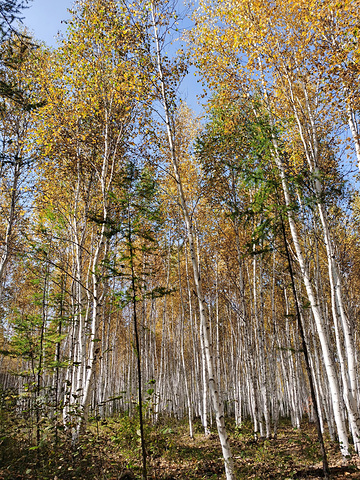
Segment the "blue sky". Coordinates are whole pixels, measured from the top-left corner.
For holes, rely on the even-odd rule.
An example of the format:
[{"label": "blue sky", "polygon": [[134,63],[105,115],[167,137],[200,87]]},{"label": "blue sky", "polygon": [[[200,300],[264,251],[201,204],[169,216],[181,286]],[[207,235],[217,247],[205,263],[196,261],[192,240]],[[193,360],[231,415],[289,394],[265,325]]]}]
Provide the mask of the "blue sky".
[{"label": "blue sky", "polygon": [[34,36],[36,40],[43,41],[49,45],[56,46],[56,41],[55,37],[59,31],[65,32],[66,24],[60,22],[70,17],[67,9],[73,5],[73,0],[32,0],[29,4],[29,8],[23,10],[23,14],[24,18],[23,23]]}]

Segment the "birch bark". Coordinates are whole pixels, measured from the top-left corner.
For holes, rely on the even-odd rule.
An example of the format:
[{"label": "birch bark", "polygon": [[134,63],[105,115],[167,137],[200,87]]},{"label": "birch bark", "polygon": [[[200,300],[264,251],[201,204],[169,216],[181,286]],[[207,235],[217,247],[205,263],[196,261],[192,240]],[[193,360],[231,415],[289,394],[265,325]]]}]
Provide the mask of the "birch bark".
[{"label": "birch bark", "polygon": [[168,145],[180,202],[181,208],[186,226],[187,232],[187,238],[189,247],[195,286],[198,299],[200,319],[203,336],[206,361],[209,381],[209,385],[215,413],[218,432],[224,459],[226,475],[227,480],[234,480],[234,474],[233,461],[229,442],[225,427],[223,408],[219,395],[218,387],[215,376],[214,363],[211,348],[209,327],[206,312],[206,306],[203,291],[202,283],[197,256],[195,249],[195,244],[192,218],[189,213],[184,192],[179,169],[179,161],[176,154],[174,142],[174,133],[171,124],[170,117],[171,115],[166,90],[158,31],[158,27],[155,17],[155,5],[151,1],[151,16],[156,54],[156,59],[159,83],[161,91],[161,100],[164,112]]}]

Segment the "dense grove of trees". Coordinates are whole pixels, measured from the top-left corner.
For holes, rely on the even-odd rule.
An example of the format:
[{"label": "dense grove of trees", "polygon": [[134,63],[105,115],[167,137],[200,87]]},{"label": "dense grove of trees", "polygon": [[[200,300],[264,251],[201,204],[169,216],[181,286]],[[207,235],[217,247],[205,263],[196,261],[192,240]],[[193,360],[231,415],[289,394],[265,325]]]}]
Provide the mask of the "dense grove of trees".
[{"label": "dense grove of trees", "polygon": [[[194,418],[200,417],[206,435],[213,420],[217,425],[228,480],[234,478],[231,450],[225,428],[224,415],[239,425],[250,416],[256,436],[276,436],[279,418],[288,416],[297,428],[305,416],[318,423],[320,440],[325,427],[338,442],[343,456],[360,452],[359,317],[359,199],[353,175],[360,161],[359,90],[360,59],[358,2],[248,1],[202,1],[194,16],[195,28],[185,33],[188,52],[168,56],[169,42],[179,38],[177,9],[166,2],[125,3],[106,0],[80,0],[75,4],[66,34],[56,49],[28,49],[17,34],[4,38],[1,49],[11,53],[13,61],[1,65],[1,76],[19,95],[2,95],[0,110],[1,153],[0,162],[0,312],[0,376],[2,392],[13,391],[19,411],[26,411],[34,421],[35,443],[42,441],[41,417],[52,417],[55,425],[69,430],[76,444],[92,411],[103,417],[134,412],[138,404],[143,421],[156,422],[163,416],[188,417],[190,436]],[[190,63],[196,66],[210,94],[202,124],[176,94]],[[146,479],[146,449],[143,443],[143,474]]]}]

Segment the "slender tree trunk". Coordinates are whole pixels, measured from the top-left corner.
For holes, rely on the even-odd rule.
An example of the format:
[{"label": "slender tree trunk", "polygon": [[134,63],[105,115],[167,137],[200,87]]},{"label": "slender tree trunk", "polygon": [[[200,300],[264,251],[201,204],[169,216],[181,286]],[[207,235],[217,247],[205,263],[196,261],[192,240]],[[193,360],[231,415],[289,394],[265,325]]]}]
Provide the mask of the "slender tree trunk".
[{"label": "slender tree trunk", "polygon": [[162,63],[158,32],[158,27],[155,20],[155,6],[151,1],[151,14],[156,52],[157,67],[161,92],[161,100],[163,105],[169,149],[174,172],[174,176],[177,186],[179,199],[187,230],[187,236],[193,270],[194,280],[199,306],[200,319],[203,336],[207,368],[208,372],[209,385],[215,413],[218,432],[224,459],[226,475],[227,480],[234,480],[233,461],[229,442],[225,427],[223,408],[220,398],[217,384],[215,376],[213,358],[211,348],[209,326],[206,313],[206,308],[203,291],[202,283],[197,256],[195,249],[195,245],[192,218],[189,213],[187,205],[180,175],[178,159],[175,151],[174,140],[174,133],[170,121],[170,112],[167,95]]},{"label": "slender tree trunk", "polygon": [[[324,359],[325,367],[328,379],[337,431],[342,455],[346,458],[349,456],[349,445],[344,417],[342,409],[342,398],[335,365],[331,353],[325,323],[319,308],[306,264],[297,230],[294,214],[292,207],[292,200],[286,177],[286,170],[280,154],[278,143],[276,138],[273,134],[272,140],[274,151],[274,159],[280,175],[281,183],[287,211],[288,221],[297,259],[311,309],[317,329]],[[269,114],[271,115],[271,108],[263,74],[261,59],[259,58],[260,71],[262,72],[262,81],[265,100],[268,107]],[[305,141],[304,146],[306,151],[307,146]],[[289,79],[289,84],[291,87],[291,79]]]},{"label": "slender tree trunk", "polygon": [[320,421],[319,411],[311,368],[309,357],[308,348],[305,337],[302,319],[301,318],[301,313],[297,296],[295,282],[290,254],[287,241],[285,227],[282,218],[281,219],[283,236],[286,254],[287,257],[293,293],[295,303],[297,323],[300,334],[305,361],[310,387],[312,402],[314,408],[315,420],[323,463],[323,467],[324,477],[328,480],[330,475],[327,458]]}]

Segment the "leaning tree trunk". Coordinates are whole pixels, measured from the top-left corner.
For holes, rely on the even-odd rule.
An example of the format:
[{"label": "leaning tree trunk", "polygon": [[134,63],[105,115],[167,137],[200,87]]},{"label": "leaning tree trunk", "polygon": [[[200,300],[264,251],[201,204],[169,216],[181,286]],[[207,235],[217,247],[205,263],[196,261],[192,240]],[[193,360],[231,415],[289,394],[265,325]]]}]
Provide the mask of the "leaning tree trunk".
[{"label": "leaning tree trunk", "polygon": [[210,339],[210,334],[202,283],[194,239],[193,224],[186,201],[179,169],[179,161],[176,154],[174,142],[174,133],[170,121],[170,111],[164,78],[158,30],[155,19],[155,6],[151,1],[151,15],[156,52],[156,58],[159,84],[161,93],[160,97],[164,111],[168,143],[171,160],[173,166],[174,176],[177,186],[178,196],[185,222],[192,266],[196,293],[198,300],[201,328],[202,328],[206,363],[208,374],[209,387],[216,419],[217,427],[223,455],[227,480],[234,480],[233,461],[230,446],[225,426],[223,406],[219,393],[218,386],[215,375],[214,363]]}]

